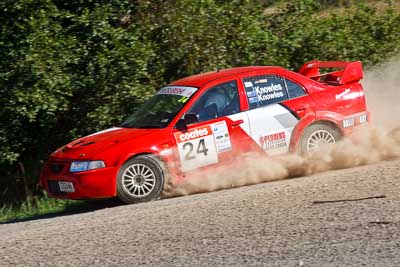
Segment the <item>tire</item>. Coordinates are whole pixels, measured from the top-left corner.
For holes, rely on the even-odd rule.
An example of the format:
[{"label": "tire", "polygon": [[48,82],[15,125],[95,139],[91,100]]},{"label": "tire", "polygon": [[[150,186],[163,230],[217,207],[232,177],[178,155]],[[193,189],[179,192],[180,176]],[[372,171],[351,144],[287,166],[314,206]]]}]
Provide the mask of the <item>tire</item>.
[{"label": "tire", "polygon": [[117,176],[117,197],[126,204],[130,204],[149,201],[157,199],[159,197],[164,185],[164,172],[160,162],[155,157],[148,155],[144,155],[133,158],[125,162],[120,169]]},{"label": "tire", "polygon": [[321,123],[317,123],[312,125],[305,129],[301,138],[300,143],[300,154],[305,155],[310,155],[314,151],[318,150],[321,145],[322,144],[335,143],[340,140],[342,136],[340,131],[336,128],[332,126],[325,124]]}]

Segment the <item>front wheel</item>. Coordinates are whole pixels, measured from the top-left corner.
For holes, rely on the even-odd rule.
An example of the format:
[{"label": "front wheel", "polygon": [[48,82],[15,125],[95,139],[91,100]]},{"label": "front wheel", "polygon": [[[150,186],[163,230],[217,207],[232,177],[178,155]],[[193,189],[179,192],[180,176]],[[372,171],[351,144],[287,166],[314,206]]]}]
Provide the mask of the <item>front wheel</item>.
[{"label": "front wheel", "polygon": [[322,145],[327,144],[331,144],[335,143],[340,140],[341,134],[339,130],[331,126],[324,124],[319,123],[310,126],[306,128],[302,136],[300,143],[300,153],[304,155],[308,155],[318,150]]},{"label": "front wheel", "polygon": [[120,169],[117,176],[117,195],[120,200],[128,204],[150,201],[158,198],[164,186],[164,173],[160,163],[156,158],[148,155],[144,155],[133,158],[124,163]]}]

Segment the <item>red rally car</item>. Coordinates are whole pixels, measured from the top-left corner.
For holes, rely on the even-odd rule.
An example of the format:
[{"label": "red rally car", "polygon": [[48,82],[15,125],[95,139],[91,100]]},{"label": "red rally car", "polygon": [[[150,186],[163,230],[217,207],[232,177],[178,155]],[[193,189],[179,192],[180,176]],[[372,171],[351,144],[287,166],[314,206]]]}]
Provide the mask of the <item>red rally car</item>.
[{"label": "red rally car", "polygon": [[[304,65],[297,73],[279,67],[261,66],[232,68],[193,76],[176,81],[165,87],[149,99],[119,127],[110,128],[76,140],[54,152],[41,172],[41,184],[50,195],[60,198],[79,199],[107,198],[116,196],[126,203],[142,202],[158,198],[162,192],[166,179],[174,184],[178,184],[196,172],[222,167],[240,160],[240,156],[259,153],[268,157],[291,152],[309,153],[324,143],[333,143],[352,132],[356,126],[367,123],[369,118],[362,86],[359,82],[363,78],[362,62],[322,62],[315,60]],[[331,72],[321,73],[323,69]]]}]

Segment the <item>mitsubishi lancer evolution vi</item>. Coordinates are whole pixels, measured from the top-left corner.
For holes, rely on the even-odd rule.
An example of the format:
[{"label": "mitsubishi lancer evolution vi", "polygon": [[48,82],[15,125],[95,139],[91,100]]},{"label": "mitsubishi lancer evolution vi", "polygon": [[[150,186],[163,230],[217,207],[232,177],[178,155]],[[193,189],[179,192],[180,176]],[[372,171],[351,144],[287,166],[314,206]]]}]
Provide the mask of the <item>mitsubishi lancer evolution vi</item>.
[{"label": "mitsubishi lancer evolution vi", "polygon": [[323,62],[315,60],[305,64],[298,72],[293,72],[280,67],[262,66],[240,67],[206,73],[185,78],[176,81],[163,88],[151,97],[118,127],[111,128],[83,137],[64,146],[52,153],[41,174],[40,184],[52,197],[74,199],[92,199],[117,197],[125,203],[134,203],[157,199],[162,192],[167,179],[176,185],[190,178],[193,174],[234,165],[250,152],[258,157],[272,157],[287,153],[311,153],[323,144],[336,142],[341,138],[348,135],[360,125],[368,123],[369,115],[363,90],[360,80],[364,77],[361,62]]}]

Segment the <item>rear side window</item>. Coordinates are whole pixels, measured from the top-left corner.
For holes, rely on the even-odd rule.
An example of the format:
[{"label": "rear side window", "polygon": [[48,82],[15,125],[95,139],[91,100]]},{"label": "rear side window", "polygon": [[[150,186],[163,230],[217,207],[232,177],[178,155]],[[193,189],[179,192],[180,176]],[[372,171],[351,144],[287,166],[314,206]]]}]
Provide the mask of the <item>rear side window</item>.
[{"label": "rear side window", "polygon": [[275,75],[262,75],[258,76],[248,77],[243,79],[245,90],[246,88],[246,93],[251,110],[252,109],[283,101],[288,99],[288,95],[285,87],[285,83],[283,78],[279,76]]},{"label": "rear side window", "polygon": [[294,82],[290,81],[292,80],[285,79],[286,85],[288,92],[289,98],[295,98],[300,97],[306,95],[305,91],[304,91],[303,87]]}]

